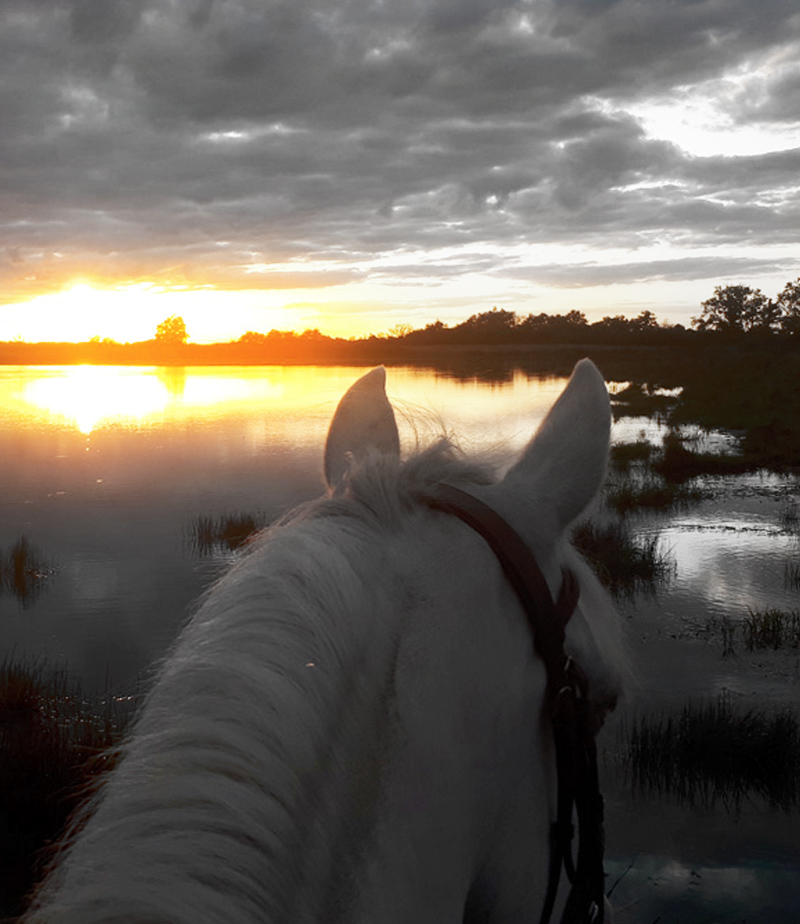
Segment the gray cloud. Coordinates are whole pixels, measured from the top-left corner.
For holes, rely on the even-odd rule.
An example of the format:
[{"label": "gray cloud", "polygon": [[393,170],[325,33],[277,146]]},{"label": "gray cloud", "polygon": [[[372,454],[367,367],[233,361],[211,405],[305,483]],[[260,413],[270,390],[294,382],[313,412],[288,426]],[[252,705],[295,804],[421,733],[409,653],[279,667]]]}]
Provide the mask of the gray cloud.
[{"label": "gray cloud", "polygon": [[[792,4],[778,0],[648,0],[184,0],[66,0],[57,4],[3,0],[0,4],[0,251],[4,301],[63,283],[68,273],[91,272],[111,279],[170,277],[241,288],[254,282],[246,266],[308,257],[330,264],[330,273],[263,274],[265,284],[302,278],[311,286],[370,277],[369,260],[383,258],[372,278],[430,273],[407,264],[407,250],[484,246],[480,269],[504,275],[509,266],[496,252],[504,245],[554,243],[637,249],[657,239],[685,247],[792,243],[800,220],[796,192],[800,150],[745,156],[692,157],[677,137],[651,138],[631,109],[705,81],[717,82],[720,108],[735,124],[778,128],[796,123],[798,110],[800,22]],[[681,258],[652,278],[690,279],[701,264],[710,277],[732,269],[729,263]],[[766,62],[756,79],[737,82],[730,75],[756,59]],[[634,278],[617,265],[586,273],[593,279]],[[773,263],[741,255],[741,273]],[[559,273],[536,271],[561,286]]]}]

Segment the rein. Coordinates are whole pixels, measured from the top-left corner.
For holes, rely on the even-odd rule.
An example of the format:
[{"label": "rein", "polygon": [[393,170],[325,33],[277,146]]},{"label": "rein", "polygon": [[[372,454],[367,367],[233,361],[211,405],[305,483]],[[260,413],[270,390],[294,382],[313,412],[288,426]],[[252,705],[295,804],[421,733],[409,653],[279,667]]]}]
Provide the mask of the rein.
[{"label": "rein", "polygon": [[[534,556],[517,532],[497,513],[477,498],[451,485],[439,484],[424,502],[432,508],[457,517],[479,534],[492,549],[522,605],[531,628],[535,653],[544,661],[547,677],[547,704],[553,731],[557,774],[557,817],[550,827],[550,865],[547,890],[539,924],[548,924],[552,916],[563,866],[571,886],[560,924],[604,924],[604,807],[599,785],[595,736],[599,723],[595,721],[588,700],[588,684],[584,672],[564,651],[566,626],[576,607],[580,591],[577,581],[571,571],[562,568],[562,583],[555,603]],[[578,830],[577,858],[573,859],[572,843],[575,831],[572,815],[577,816]]]}]

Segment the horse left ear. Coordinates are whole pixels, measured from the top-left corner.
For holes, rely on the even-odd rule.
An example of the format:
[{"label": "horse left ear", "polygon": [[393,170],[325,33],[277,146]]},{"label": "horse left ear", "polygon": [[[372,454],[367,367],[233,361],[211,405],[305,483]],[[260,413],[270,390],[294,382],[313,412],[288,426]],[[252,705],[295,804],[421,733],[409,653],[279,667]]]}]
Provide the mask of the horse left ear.
[{"label": "horse left ear", "polygon": [[324,471],[327,484],[334,491],[343,485],[350,458],[362,458],[369,450],[400,457],[399,436],[393,411],[385,392],[386,372],[383,366],[374,369],[357,380],[342,397],[332,420],[327,437],[324,458]]},{"label": "horse left ear", "polygon": [[534,499],[552,513],[555,527],[561,531],[580,515],[592,501],[601,487],[605,477],[609,449],[611,417],[609,395],[601,373],[591,361],[584,359],[577,364],[565,389],[518,460],[498,487],[500,491],[524,503],[527,498]]}]

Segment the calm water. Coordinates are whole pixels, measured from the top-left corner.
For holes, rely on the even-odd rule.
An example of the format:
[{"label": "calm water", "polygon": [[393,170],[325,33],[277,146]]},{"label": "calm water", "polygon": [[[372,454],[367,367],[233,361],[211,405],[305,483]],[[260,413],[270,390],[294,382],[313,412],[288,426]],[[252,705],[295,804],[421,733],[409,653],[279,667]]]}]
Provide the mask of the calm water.
[{"label": "calm water", "polygon": [[[0,650],[69,665],[91,691],[133,689],[170,644],[195,599],[225,564],[225,556],[201,556],[191,538],[195,518],[247,512],[266,522],[322,491],[321,454],[328,422],[341,394],[364,370],[352,368],[233,367],[174,370],[90,367],[38,368],[0,367],[0,550],[5,554],[22,535],[37,553],[43,578],[36,595],[0,594]],[[718,644],[702,635],[710,617],[745,618],[748,607],[798,607],[797,594],[785,581],[787,562],[799,560],[797,531],[787,525],[786,510],[798,491],[795,482],[764,475],[717,481],[712,498],[680,514],[635,519],[640,533],[656,532],[675,565],[675,579],[657,595],[641,595],[621,603],[642,680],[634,706],[727,690],[752,702],[797,702],[798,654],[722,660]],[[683,921],[800,921],[800,895],[794,879],[800,862],[798,820],[751,807],[734,820],[720,808],[704,819],[667,801],[630,799],[611,768],[610,869],[618,876],[633,864],[615,892],[622,922]],[[466,381],[411,368],[389,369],[389,389],[406,449],[448,430],[470,451],[492,451],[502,460],[524,444],[565,384],[565,379],[533,379],[519,373],[503,384]],[[615,423],[615,440],[662,439],[659,423],[636,418]]]}]

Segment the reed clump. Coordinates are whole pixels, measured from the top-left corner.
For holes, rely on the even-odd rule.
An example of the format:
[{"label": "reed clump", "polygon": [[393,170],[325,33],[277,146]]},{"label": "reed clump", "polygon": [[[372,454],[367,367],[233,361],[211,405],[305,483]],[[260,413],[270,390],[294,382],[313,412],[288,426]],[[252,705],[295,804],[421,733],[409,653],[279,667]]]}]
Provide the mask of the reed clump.
[{"label": "reed clump", "polygon": [[621,472],[628,472],[633,464],[649,462],[654,450],[653,445],[644,438],[637,441],[616,443],[610,447],[610,462],[612,467]]},{"label": "reed clump", "polygon": [[787,589],[800,589],[800,561],[790,561],[785,564],[784,569],[784,583]]},{"label": "reed clump", "polygon": [[672,484],[680,484],[697,477],[711,475],[717,476],[741,474],[753,470],[757,465],[752,458],[730,453],[697,452],[687,447],[683,438],[673,430],[664,438],[663,447],[659,457],[652,462],[652,470],[663,478],[665,482]]},{"label": "reed clump", "polygon": [[618,513],[624,516],[637,510],[664,511],[687,508],[703,500],[708,494],[702,489],[650,478],[642,480],[626,478],[619,482],[607,484],[605,491],[605,499],[609,506]]},{"label": "reed clump", "polygon": [[763,610],[748,609],[748,616],[743,625],[744,641],[748,651],[763,649],[800,648],[800,610],[782,610],[778,608],[767,608]]},{"label": "reed clump", "polygon": [[612,396],[614,419],[625,417],[657,417],[666,415],[675,405],[678,400],[678,396],[666,394],[661,390],[645,382],[632,382]]},{"label": "reed clump", "polygon": [[741,643],[748,652],[763,650],[795,649],[800,648],[800,610],[785,610],[775,607],[768,607],[764,609],[748,609],[748,616],[743,619],[735,619],[728,616],[710,620],[707,633],[720,636],[723,646],[723,657],[735,655],[737,644]]},{"label": "reed clump", "polygon": [[70,815],[83,799],[90,785],[115,763],[116,751],[133,710],[135,697],[110,697],[103,700],[91,700],[84,695],[78,681],[64,668],[52,668],[43,660],[27,660],[7,656],[0,666],[0,817],[4,820],[6,835],[0,839],[0,867],[3,871],[4,889],[20,894],[36,880],[40,850],[60,836]]},{"label": "reed clump", "polygon": [[800,723],[794,710],[783,708],[771,713],[764,710],[736,708],[729,696],[722,695],[714,701],[686,704],[678,714],[649,716],[638,719],[627,734],[624,763],[634,787],[640,791],[674,795],[684,804],[711,807],[720,802],[730,811],[738,811],[745,799],[762,798],[770,807],[789,812],[800,806]]},{"label": "reed clump", "polygon": [[257,517],[246,513],[237,512],[218,516],[199,515],[193,518],[189,527],[189,543],[201,555],[211,555],[221,552],[235,552],[244,546],[252,536],[264,526]]},{"label": "reed clump", "polygon": [[605,525],[588,520],[574,528],[572,539],[575,546],[593,567],[601,582],[615,595],[629,594],[637,590],[653,590],[674,575],[675,564],[662,549],[658,533],[647,537],[634,537],[625,523],[617,521]]},{"label": "reed clump", "polygon": [[53,568],[26,536],[22,535],[10,548],[7,552],[0,551],[0,591],[12,594],[26,607],[35,601],[42,588],[47,577],[52,574]]}]

